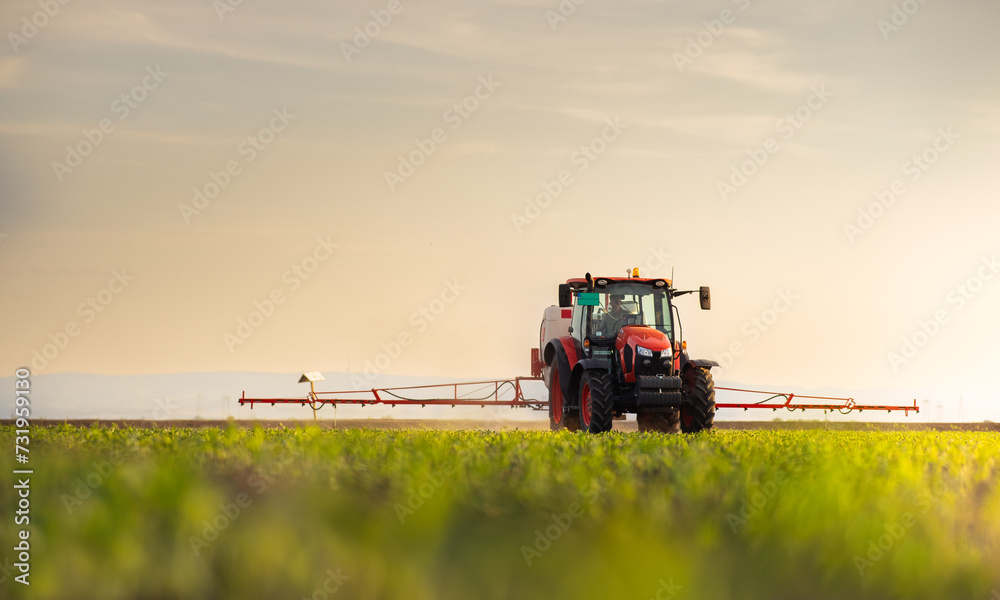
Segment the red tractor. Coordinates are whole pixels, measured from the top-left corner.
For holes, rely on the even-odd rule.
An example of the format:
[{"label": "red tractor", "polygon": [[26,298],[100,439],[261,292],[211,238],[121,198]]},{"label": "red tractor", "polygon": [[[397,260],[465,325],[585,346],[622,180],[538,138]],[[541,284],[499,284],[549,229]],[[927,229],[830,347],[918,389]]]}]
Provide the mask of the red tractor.
[{"label": "red tractor", "polygon": [[586,430],[593,434],[609,431],[615,418],[624,418],[625,413],[636,413],[639,431],[678,432],[693,433],[713,428],[715,412],[715,390],[710,368],[719,364],[715,361],[689,358],[682,338],[679,314],[673,303],[673,297],[698,292],[703,311],[711,308],[709,287],[685,291],[675,290],[670,279],[641,279],[637,268],[627,277],[593,277],[588,273],[584,279],[570,279],[559,287],[559,305],[547,308],[541,325],[539,353],[533,355],[533,374],[542,376],[548,389],[548,408],[551,429]]}]

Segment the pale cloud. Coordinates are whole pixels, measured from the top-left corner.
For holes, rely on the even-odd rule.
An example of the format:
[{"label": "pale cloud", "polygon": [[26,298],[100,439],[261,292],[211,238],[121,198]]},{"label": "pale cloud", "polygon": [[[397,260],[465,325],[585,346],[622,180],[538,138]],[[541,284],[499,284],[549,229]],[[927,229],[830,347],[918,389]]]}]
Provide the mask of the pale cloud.
[{"label": "pale cloud", "polygon": [[[161,52],[186,51],[235,59],[325,70],[331,70],[334,66],[333,54],[317,57],[310,53],[283,48],[281,42],[291,46],[288,42],[296,35],[307,35],[318,32],[308,21],[282,19],[257,21],[257,26],[248,31],[244,29],[238,35],[224,29],[228,24],[219,22],[210,14],[200,15],[194,26],[185,23],[185,19],[195,18],[190,8],[180,7],[177,12],[168,14],[111,8],[83,13],[70,22],[67,35],[77,41],[94,41],[107,46],[123,46],[136,45],[154,48]],[[275,29],[283,33],[282,37],[274,38]]]},{"label": "pale cloud", "polygon": [[755,53],[744,51],[717,51],[706,55],[685,71],[694,74],[700,74],[741,83],[771,91],[790,92],[805,90],[810,85],[830,78],[816,73],[803,73],[792,70],[783,64],[785,60],[783,53],[776,51],[765,53]]},{"label": "pale cloud", "polygon": [[653,127],[676,133],[693,136],[701,136],[711,139],[736,144],[746,144],[760,141],[762,137],[773,133],[776,116],[757,114],[712,114],[701,116],[680,116],[654,117],[639,121],[635,125],[642,127]]}]

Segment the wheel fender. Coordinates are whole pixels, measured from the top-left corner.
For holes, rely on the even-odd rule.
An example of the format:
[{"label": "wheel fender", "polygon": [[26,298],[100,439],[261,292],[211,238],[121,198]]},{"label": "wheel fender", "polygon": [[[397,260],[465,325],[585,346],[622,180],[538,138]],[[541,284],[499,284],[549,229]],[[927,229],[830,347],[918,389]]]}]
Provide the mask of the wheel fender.
[{"label": "wheel fender", "polygon": [[578,361],[572,372],[570,379],[570,395],[564,397],[570,399],[575,404],[580,382],[584,373],[588,370],[600,370],[604,372],[610,372],[611,364],[609,361],[601,359],[585,359]]},{"label": "wheel fender", "polygon": [[[576,340],[570,337],[562,337],[551,340],[545,348],[544,357],[545,364],[549,366],[557,365],[560,374],[573,373],[574,369],[578,362],[577,357],[581,355],[577,350],[575,342]],[[560,375],[560,385],[565,403],[572,400],[571,392],[572,388],[570,383],[571,377]]]},{"label": "wheel fender", "polygon": [[719,367],[720,365],[717,361],[708,359],[690,359],[686,353],[681,353],[680,370],[683,373],[686,368],[691,367],[697,367],[704,368],[709,370],[713,367]]}]

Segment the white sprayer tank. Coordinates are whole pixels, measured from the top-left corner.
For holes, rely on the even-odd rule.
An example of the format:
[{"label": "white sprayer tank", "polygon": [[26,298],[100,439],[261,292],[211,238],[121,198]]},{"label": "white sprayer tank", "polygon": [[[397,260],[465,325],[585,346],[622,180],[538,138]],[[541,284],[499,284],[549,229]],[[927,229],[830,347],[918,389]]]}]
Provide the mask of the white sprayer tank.
[{"label": "white sprayer tank", "polygon": [[[555,306],[551,306],[545,309],[540,329],[540,338],[539,355],[544,363],[544,354],[545,348],[548,343],[552,339],[569,335],[569,331],[571,320],[572,309]],[[542,372],[542,376],[547,387],[549,386],[549,379],[550,367],[543,365]]]}]

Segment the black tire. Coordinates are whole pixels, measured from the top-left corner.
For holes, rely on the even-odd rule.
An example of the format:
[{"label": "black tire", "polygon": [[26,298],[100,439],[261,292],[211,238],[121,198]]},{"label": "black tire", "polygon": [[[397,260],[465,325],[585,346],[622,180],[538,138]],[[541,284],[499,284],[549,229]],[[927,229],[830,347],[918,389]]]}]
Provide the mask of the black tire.
[{"label": "black tire", "polygon": [[690,367],[685,370],[683,377],[683,391],[689,403],[682,406],[680,413],[680,428],[683,433],[695,433],[712,429],[716,410],[714,380],[709,370],[698,367]]},{"label": "black tire", "polygon": [[642,432],[677,433],[680,431],[680,415],[678,410],[656,412],[650,411],[638,411],[637,418],[638,431]]},{"label": "black tire", "polygon": [[548,402],[548,408],[550,423],[550,429],[556,431],[565,428],[564,415],[564,408],[565,400],[563,397],[557,364],[552,364],[550,372]]},{"label": "black tire", "polygon": [[589,433],[598,434],[612,430],[614,412],[611,383],[608,376],[598,371],[588,371],[583,374],[580,384],[580,391],[581,407],[579,413],[582,419],[586,413],[583,404],[585,392],[589,393],[590,417],[587,429]]},{"label": "black tire", "polygon": [[578,409],[572,405],[572,402],[569,402],[567,398],[564,398],[563,405],[564,403],[563,424],[566,430],[573,432],[579,431],[581,429],[580,422],[580,417]]}]

